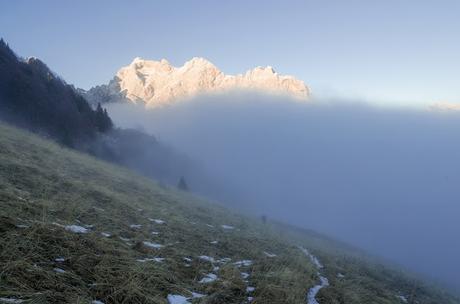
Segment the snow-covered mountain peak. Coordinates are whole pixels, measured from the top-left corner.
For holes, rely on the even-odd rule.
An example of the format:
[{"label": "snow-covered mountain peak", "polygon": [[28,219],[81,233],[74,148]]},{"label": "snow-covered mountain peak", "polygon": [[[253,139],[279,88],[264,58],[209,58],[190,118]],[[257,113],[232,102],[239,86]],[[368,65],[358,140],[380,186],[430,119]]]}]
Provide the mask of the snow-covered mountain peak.
[{"label": "snow-covered mountain peak", "polygon": [[279,75],[271,66],[257,67],[242,74],[234,75],[226,75],[207,59],[200,57],[194,57],[179,67],[172,66],[165,58],[158,61],[144,59],[137,57],[127,66],[123,67],[117,72],[116,76],[108,85],[96,87],[87,92],[86,97],[93,103],[117,100],[126,100],[132,102],[145,102],[146,106],[153,107],[171,103],[179,99],[190,98],[200,94],[207,94],[218,93],[233,90],[245,90],[258,91],[270,94],[286,95],[305,100],[310,96],[310,90],[302,81],[290,76]]},{"label": "snow-covered mountain peak", "polygon": [[183,65],[191,65],[208,66],[214,66],[211,62],[204,58],[200,57],[194,57],[190,60],[188,61]]}]

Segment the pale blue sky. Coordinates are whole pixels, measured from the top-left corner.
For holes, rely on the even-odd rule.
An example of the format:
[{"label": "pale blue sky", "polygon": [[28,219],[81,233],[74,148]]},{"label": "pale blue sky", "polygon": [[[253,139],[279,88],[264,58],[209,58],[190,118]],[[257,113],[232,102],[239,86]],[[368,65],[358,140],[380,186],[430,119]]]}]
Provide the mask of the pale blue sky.
[{"label": "pale blue sky", "polygon": [[363,0],[311,1],[188,1],[184,0],[152,1],[15,1],[0,0],[0,34],[20,56],[38,56],[69,82],[83,88],[108,82],[120,67],[129,63],[137,56],[149,59],[167,58],[172,64],[179,65],[194,56],[206,57],[226,73],[239,73],[258,65],[270,65],[283,74],[291,74],[305,81],[317,96],[361,98],[380,103],[411,105],[422,105],[436,101],[460,102],[460,1]]}]

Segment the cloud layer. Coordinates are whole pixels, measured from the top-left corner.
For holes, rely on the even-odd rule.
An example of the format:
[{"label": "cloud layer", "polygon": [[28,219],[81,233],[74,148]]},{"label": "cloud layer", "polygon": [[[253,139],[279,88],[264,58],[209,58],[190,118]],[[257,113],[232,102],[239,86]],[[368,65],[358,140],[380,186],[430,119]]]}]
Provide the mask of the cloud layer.
[{"label": "cloud layer", "polygon": [[308,104],[285,99],[251,94],[237,93],[193,100],[168,107],[147,111],[143,108],[124,104],[114,104],[109,109],[110,114],[119,125],[126,127],[141,127],[197,160],[220,187],[210,186],[197,175],[188,177],[188,182],[196,190],[222,200],[242,210],[275,218],[332,235],[438,279],[451,286],[460,288],[460,242],[458,238],[460,206],[460,139],[460,115],[452,113],[440,113],[409,110],[376,108],[364,104],[347,101],[314,101]]}]

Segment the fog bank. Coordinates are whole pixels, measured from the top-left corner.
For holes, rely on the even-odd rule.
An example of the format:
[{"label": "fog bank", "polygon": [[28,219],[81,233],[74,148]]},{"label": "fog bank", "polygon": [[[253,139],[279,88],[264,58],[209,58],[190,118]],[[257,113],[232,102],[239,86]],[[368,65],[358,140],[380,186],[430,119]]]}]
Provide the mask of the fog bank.
[{"label": "fog bank", "polygon": [[146,110],[142,107],[125,104],[113,104],[108,107],[111,117],[121,127],[140,127],[196,160],[220,187],[210,186],[198,174],[187,176],[187,182],[196,190],[227,202],[245,211],[278,219],[334,236],[379,255],[393,260],[441,281],[451,287],[460,288],[460,239],[458,235],[460,231],[460,116],[454,113],[445,113],[409,110],[376,108],[360,103],[340,101],[314,101],[307,104],[286,99],[240,93],[220,96],[203,97],[158,109]]}]

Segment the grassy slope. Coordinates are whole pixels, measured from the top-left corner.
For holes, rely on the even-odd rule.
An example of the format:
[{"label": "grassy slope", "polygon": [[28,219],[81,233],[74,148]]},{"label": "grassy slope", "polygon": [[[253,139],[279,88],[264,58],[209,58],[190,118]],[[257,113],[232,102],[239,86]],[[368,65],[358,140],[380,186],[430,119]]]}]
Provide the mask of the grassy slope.
[{"label": "grassy slope", "polygon": [[[305,292],[318,281],[316,268],[296,246],[301,245],[311,249],[325,265],[324,274],[330,279],[331,287],[323,289],[318,296],[320,303],[402,303],[395,295],[402,293],[406,295],[415,294],[416,303],[460,303],[456,299],[426,287],[380,265],[362,261],[330,241],[315,234],[272,224],[264,224],[188,194],[166,188],[126,170],[58,146],[22,131],[0,124],[0,296],[27,299],[34,303],[89,303],[96,298],[106,303],[166,303],[167,294],[181,294],[187,296],[193,291],[209,295],[200,299],[195,299],[193,303],[243,303],[247,298],[246,285],[241,276],[241,270],[250,273],[249,285],[255,287],[253,303],[305,303]],[[198,259],[198,255],[207,255],[217,259],[229,257],[233,261],[219,264],[218,280],[209,284],[201,284],[197,282],[216,265]],[[93,225],[88,234],[76,234],[65,230],[62,225]],[[239,268],[232,263],[244,259],[254,260],[252,266]],[[140,263],[136,260],[148,257],[164,257],[165,261]],[[159,249],[150,249],[143,245],[143,240],[165,245]],[[166,224],[158,225],[148,218],[165,220]],[[235,226],[233,230],[222,229],[221,224]],[[192,258],[192,262],[186,267],[184,257]],[[267,257],[263,251],[275,253],[276,257]],[[336,277],[338,271],[346,275],[341,280]],[[56,257],[65,257],[65,262],[55,262]],[[131,224],[143,225],[138,229],[130,228]],[[101,232],[111,233],[111,237],[102,237]],[[56,273],[55,268],[62,268],[66,273]],[[218,244],[210,244],[217,239]]]}]

